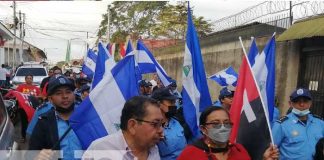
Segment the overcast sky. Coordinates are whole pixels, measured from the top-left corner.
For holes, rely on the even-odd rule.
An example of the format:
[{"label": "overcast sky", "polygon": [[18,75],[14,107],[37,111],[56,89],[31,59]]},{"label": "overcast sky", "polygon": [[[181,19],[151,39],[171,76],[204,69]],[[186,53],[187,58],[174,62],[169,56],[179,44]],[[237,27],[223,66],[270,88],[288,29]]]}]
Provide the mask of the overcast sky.
[{"label": "overcast sky", "polygon": [[[70,1],[66,2],[58,1],[52,1],[32,2],[17,2],[17,14],[19,10],[26,14],[26,35],[25,40],[30,43],[45,51],[50,62],[56,62],[65,60],[68,39],[72,39],[71,44],[71,59],[84,57],[86,50],[86,41],[89,42],[91,47],[93,46],[98,29],[102,18],[102,14],[106,13],[107,5],[112,1]],[[197,16],[202,16],[206,19],[212,21],[237,13],[242,10],[251,6],[261,3],[260,1],[218,0],[191,0],[191,6],[194,6],[193,14]],[[12,2],[0,2],[0,22],[5,23],[12,22],[13,9],[11,8]],[[90,38],[86,39],[86,32],[88,32]],[[171,0],[173,4],[176,0]],[[51,29],[49,30],[42,30],[44,29]],[[52,31],[54,30],[61,30],[59,31]]]}]

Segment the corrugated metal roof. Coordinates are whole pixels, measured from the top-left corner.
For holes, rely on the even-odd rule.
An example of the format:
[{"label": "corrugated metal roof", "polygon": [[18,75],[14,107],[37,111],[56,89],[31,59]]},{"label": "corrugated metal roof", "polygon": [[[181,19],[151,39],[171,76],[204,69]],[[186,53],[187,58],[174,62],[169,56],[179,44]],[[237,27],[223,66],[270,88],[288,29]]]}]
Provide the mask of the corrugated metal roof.
[{"label": "corrugated metal roof", "polygon": [[308,38],[316,36],[324,36],[324,16],[322,15],[320,16],[319,16],[301,21],[297,22],[284,32],[275,40],[280,41],[281,41],[297,39]]}]

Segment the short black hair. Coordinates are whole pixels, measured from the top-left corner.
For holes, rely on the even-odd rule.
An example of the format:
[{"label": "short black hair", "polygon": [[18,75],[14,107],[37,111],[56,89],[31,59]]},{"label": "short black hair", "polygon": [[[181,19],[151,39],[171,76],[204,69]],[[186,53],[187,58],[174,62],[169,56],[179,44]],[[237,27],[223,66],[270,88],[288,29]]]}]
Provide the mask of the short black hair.
[{"label": "short black hair", "polygon": [[153,99],[146,96],[134,96],[126,102],[122,110],[122,112],[120,122],[120,129],[125,131],[126,129],[127,131],[127,126],[128,120],[133,118],[137,119],[141,119],[145,117],[147,113],[146,111],[146,107],[150,104],[154,105],[157,107],[159,107],[157,101]]},{"label": "short black hair", "polygon": [[33,80],[33,75],[32,74],[28,74],[25,76],[25,80],[28,76],[32,77]]},{"label": "short black hair", "polygon": [[216,111],[221,110],[225,111],[228,115],[230,118],[230,115],[228,111],[224,108],[222,107],[211,106],[207,108],[201,113],[199,120],[199,125],[205,125],[207,120],[207,118],[212,112]]}]

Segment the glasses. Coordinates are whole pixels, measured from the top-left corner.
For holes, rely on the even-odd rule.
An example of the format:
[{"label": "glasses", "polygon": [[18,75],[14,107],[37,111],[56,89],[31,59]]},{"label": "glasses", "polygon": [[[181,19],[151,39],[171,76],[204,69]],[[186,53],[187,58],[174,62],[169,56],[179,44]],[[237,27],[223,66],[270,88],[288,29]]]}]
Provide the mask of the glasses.
[{"label": "glasses", "polygon": [[166,124],[161,121],[155,121],[157,122],[152,121],[148,121],[140,119],[135,119],[136,121],[148,123],[155,128],[158,129],[165,126],[165,125]]},{"label": "glasses", "polygon": [[233,124],[232,122],[221,123],[215,122],[211,122],[209,123],[205,123],[205,125],[210,125],[214,128],[219,129],[223,126],[226,128],[232,128]]}]

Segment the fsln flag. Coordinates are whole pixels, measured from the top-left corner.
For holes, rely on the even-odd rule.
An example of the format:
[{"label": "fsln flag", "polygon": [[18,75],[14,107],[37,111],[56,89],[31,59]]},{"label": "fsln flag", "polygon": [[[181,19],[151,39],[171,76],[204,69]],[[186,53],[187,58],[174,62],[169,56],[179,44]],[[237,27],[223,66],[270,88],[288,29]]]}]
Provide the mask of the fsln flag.
[{"label": "fsln flag", "polygon": [[108,134],[114,133],[119,130],[121,111],[125,102],[132,97],[138,95],[138,86],[136,77],[135,72],[135,63],[134,54],[130,54],[125,57],[118,63],[114,67],[111,71],[110,70],[90,93],[88,97],[77,107],[71,116],[69,120],[72,128],[78,137],[82,145],[83,149],[87,149],[91,142]]},{"label": "fsln flag", "polygon": [[233,102],[230,111],[231,119],[234,124],[231,132],[230,139],[231,143],[235,142],[242,144],[247,150],[252,159],[262,159],[263,154],[266,149],[269,145],[271,141],[271,136],[268,118],[263,105],[261,96],[256,83],[253,76],[251,68],[248,63],[247,56],[244,54],[243,59],[239,73],[238,82],[234,96]]},{"label": "fsln flag", "polygon": [[184,117],[192,132],[195,137],[199,136],[199,131],[197,123],[197,117],[198,113],[204,110],[204,109],[212,104],[207,83],[204,66],[201,53],[199,41],[194,25],[192,21],[190,8],[188,3],[188,24],[186,38],[185,51],[183,69],[183,88],[182,92],[183,102],[183,107]]},{"label": "fsln flag", "polygon": [[125,57],[126,54],[125,45],[124,43],[120,43],[119,46],[119,50],[121,58]]},{"label": "fsln flag", "polygon": [[93,89],[99,82],[103,77],[105,73],[107,73],[114,67],[115,63],[114,59],[112,58],[107,49],[102,43],[103,42],[99,42],[98,45],[98,55],[97,57],[95,71],[91,88]]},{"label": "fsln flag", "polygon": [[152,73],[157,73],[157,74],[164,86],[168,86],[171,82],[170,81],[171,79],[167,74],[163,68],[156,60],[153,55],[147,48],[141,40],[138,40],[137,43],[137,49],[136,60],[138,64],[141,74]]},{"label": "fsln flag", "polygon": [[87,55],[83,64],[82,69],[82,73],[86,75],[88,76],[86,77],[90,77],[92,78],[94,74],[96,66],[97,55],[91,50],[93,49],[89,49],[87,53]]},{"label": "fsln flag", "polygon": [[237,83],[238,74],[235,71],[232,66],[229,67],[209,77],[209,79],[211,79],[217,82],[219,85],[224,86],[228,86],[230,85],[236,87]]},{"label": "fsln flag", "polygon": [[[257,54],[252,58],[249,57],[249,61],[251,62],[252,69],[259,87],[264,104],[267,110],[265,111],[268,113],[270,122],[272,122],[273,118],[273,112],[275,104],[275,55],[276,49],[275,34],[273,34],[273,35],[266,45],[263,51],[259,54]],[[252,44],[251,49],[255,48],[256,46],[254,41],[254,45],[252,41]],[[256,51],[250,51],[249,56],[251,55]]]}]

